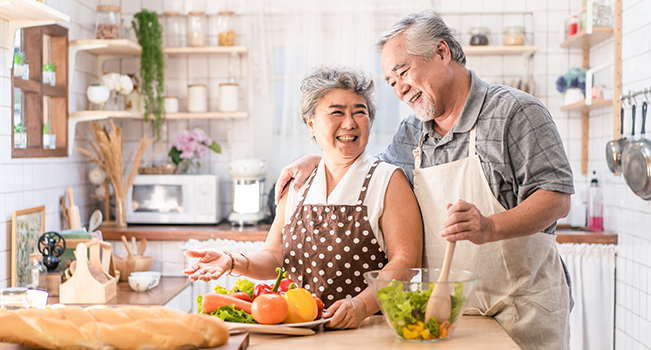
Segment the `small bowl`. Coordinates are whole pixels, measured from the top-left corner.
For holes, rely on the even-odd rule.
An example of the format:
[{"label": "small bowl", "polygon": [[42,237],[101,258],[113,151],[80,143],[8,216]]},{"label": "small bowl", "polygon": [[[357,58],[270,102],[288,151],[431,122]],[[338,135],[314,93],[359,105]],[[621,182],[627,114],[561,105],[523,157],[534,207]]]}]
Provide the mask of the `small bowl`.
[{"label": "small bowl", "polygon": [[424,321],[425,311],[429,297],[440,274],[440,269],[428,269],[415,268],[411,269],[376,270],[364,273],[364,277],[371,289],[389,326],[395,331],[396,337],[403,340],[423,342],[445,340],[450,338],[463,314],[467,301],[471,298],[480,276],[480,274],[464,270],[450,270],[448,286],[451,294],[452,313],[449,319],[439,324],[432,318],[429,323]]},{"label": "small bowl", "polygon": [[33,290],[31,289],[27,291],[28,300],[30,304],[30,308],[34,308],[45,309],[47,305],[49,294],[46,290]]},{"label": "small bowl", "polygon": [[149,290],[157,286],[159,282],[159,278],[149,275],[143,275],[139,276],[129,276],[128,279],[129,284],[132,289],[137,292],[144,292]]},{"label": "small bowl", "polygon": [[132,272],[131,271],[130,276],[151,276],[160,279],[162,275],[162,273],[158,271],[135,271],[137,272]]}]

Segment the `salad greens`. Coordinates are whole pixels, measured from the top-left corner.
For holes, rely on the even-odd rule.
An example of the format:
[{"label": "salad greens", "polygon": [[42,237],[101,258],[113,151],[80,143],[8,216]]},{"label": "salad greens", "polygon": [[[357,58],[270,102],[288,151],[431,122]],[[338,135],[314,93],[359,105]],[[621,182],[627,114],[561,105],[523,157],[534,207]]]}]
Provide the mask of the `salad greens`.
[{"label": "salad greens", "polygon": [[424,319],[427,303],[434,287],[434,283],[430,283],[428,290],[404,291],[402,282],[392,281],[388,285],[379,289],[376,294],[383,311],[398,335],[407,339],[421,339],[444,338],[448,335],[449,329],[457,320],[462,307],[466,299],[463,295],[464,287],[464,283],[457,283],[454,288],[455,292],[451,297],[451,315],[449,320],[440,325],[433,317],[425,323]]},{"label": "salad greens", "polygon": [[217,285],[214,289],[215,293],[228,294],[234,292],[244,292],[248,294],[251,299],[253,299],[254,290],[255,284],[247,279],[239,278],[236,282],[236,286],[231,289],[228,289],[224,287]]},{"label": "salad greens", "polygon": [[[227,322],[231,322],[248,323],[256,324],[256,322],[251,315],[241,310],[236,310],[233,305],[225,305],[209,314],[218,317]],[[197,301],[197,313],[200,314],[202,313],[202,296],[198,294]]]}]

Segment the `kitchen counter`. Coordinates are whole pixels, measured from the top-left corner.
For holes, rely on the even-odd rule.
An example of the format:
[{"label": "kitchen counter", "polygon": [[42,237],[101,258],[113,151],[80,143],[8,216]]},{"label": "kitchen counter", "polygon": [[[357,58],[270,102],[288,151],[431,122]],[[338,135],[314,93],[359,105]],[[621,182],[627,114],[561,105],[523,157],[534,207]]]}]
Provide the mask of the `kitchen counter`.
[{"label": "kitchen counter", "polygon": [[[180,293],[191,285],[191,281],[185,277],[161,277],[159,285],[146,292],[137,292],[133,291],[127,282],[118,282],[117,289],[117,295],[103,304],[114,307],[125,305],[137,305],[141,306],[162,305],[166,305]],[[59,302],[58,297],[48,297],[48,304],[54,304]]]},{"label": "kitchen counter", "polygon": [[493,318],[477,316],[463,316],[451,339],[446,341],[434,342],[413,342],[397,339],[394,332],[387,324],[382,315],[374,315],[365,320],[358,329],[348,330],[326,331],[320,330],[316,335],[310,336],[291,337],[278,335],[250,334],[249,349],[281,350],[292,349],[370,349],[374,350],[381,349],[473,349],[477,350],[490,349],[506,350],[511,349],[520,349],[517,345],[499,325]]},{"label": "kitchen counter", "polygon": [[[190,239],[204,240],[213,239],[229,239],[239,241],[265,241],[270,225],[265,224],[250,226],[233,226],[225,221],[217,225],[130,225],[125,228],[118,228],[114,226],[100,226],[104,239],[119,241],[124,234],[129,240],[133,235],[138,240],[144,238],[150,241],[186,241]],[[574,228],[563,226],[558,226],[556,234],[557,243],[581,243],[604,244],[617,244],[617,234],[600,231],[592,231],[582,228]]]}]

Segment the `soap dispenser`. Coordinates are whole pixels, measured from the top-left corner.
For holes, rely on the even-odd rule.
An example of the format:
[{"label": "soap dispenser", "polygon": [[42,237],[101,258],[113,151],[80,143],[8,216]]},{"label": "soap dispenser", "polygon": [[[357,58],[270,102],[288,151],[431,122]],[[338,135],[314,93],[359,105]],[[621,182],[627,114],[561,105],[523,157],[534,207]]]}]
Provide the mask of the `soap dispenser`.
[{"label": "soap dispenser", "polygon": [[594,231],[603,231],[603,216],[602,195],[600,186],[596,175],[596,171],[593,171],[593,176],[590,182],[588,201],[588,226],[589,230]]}]

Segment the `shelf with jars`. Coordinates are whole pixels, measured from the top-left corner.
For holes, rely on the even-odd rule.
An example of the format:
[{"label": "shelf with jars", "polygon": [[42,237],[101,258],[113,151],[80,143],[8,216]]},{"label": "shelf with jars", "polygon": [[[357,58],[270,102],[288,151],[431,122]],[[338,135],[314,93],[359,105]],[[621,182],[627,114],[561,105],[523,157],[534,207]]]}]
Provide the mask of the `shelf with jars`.
[{"label": "shelf with jars", "polygon": [[[582,117],[582,140],[581,173],[587,175],[589,115],[592,110],[611,107],[613,111],[613,121],[614,139],[619,139],[621,130],[620,116],[622,103],[620,97],[622,89],[622,63],[621,59],[622,47],[622,0],[614,0],[609,4],[603,0],[586,0],[583,4],[583,12],[579,15],[572,16],[565,22],[565,32],[566,38],[559,47],[568,49],[577,48],[582,50],[582,68],[587,69],[586,76],[586,88],[585,99],[559,108],[563,111],[581,111]],[[592,95],[594,73],[609,67],[613,68],[613,80],[612,93],[613,99],[595,99]],[[598,67],[590,67],[590,50],[593,46],[613,38],[613,49],[614,57],[613,62],[604,64]]]},{"label": "shelf with jars", "polygon": [[[57,22],[69,22],[71,17],[40,2],[32,0],[12,0],[10,1],[2,1],[2,5],[0,9],[0,19],[8,20],[8,26],[6,34],[6,41],[7,45],[14,42],[14,37],[17,30],[24,27],[29,27],[53,24]],[[8,67],[12,67],[13,55],[9,53],[4,55]]]}]

